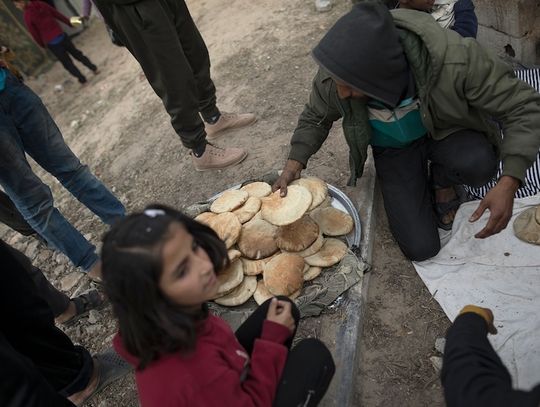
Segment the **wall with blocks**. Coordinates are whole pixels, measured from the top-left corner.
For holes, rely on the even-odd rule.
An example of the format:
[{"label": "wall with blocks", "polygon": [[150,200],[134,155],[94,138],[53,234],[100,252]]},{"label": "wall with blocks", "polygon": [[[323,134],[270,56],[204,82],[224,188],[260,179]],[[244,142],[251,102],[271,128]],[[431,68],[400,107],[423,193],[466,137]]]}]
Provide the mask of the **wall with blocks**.
[{"label": "wall with blocks", "polygon": [[518,60],[527,66],[540,65],[540,0],[474,0],[479,23],[478,41],[502,56],[506,54]]}]

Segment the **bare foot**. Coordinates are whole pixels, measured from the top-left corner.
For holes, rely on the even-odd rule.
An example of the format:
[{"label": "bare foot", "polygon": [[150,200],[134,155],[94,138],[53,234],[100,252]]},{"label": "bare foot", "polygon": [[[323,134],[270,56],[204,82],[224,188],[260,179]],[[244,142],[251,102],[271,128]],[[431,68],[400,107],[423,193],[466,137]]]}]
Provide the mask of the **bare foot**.
[{"label": "bare foot", "polygon": [[67,399],[77,406],[80,406],[96,389],[98,385],[99,381],[99,367],[94,359],[93,362],[93,368],[92,375],[88,384],[85,389],[82,390],[67,397]]},{"label": "bare foot", "polygon": [[101,267],[101,261],[98,260],[90,270],[87,274],[87,275],[92,281],[100,283],[102,282]]},{"label": "bare foot", "polygon": [[71,299],[68,306],[68,308],[62,314],[55,318],[56,323],[61,324],[67,321],[76,315],[76,308],[75,304]]}]

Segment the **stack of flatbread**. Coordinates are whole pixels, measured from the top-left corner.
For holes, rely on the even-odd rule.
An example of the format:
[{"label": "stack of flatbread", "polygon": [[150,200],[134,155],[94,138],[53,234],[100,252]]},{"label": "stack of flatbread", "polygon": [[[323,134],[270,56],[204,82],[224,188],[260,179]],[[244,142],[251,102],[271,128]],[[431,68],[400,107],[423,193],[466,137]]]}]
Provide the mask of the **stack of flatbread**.
[{"label": "stack of flatbread", "polygon": [[289,185],[287,196],[282,198],[278,191],[272,193],[270,184],[262,182],[253,182],[238,189],[225,191],[212,204],[209,212],[202,213],[194,219],[211,227],[225,243],[229,251],[230,267],[218,276],[219,289],[214,300],[220,305],[235,306],[243,304],[253,296],[258,305],[275,295],[284,295],[293,299],[299,296],[305,282],[317,278],[325,268],[333,266],[343,258],[347,250],[347,244],[335,237],[350,234],[355,224],[350,215],[332,206],[326,182],[314,177],[297,179]]}]

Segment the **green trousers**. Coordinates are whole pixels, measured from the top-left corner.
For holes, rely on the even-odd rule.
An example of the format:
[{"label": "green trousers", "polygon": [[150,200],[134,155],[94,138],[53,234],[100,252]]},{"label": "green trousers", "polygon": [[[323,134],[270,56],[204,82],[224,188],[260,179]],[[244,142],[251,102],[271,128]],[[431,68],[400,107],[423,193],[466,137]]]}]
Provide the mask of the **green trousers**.
[{"label": "green trousers", "polygon": [[119,4],[106,0],[96,0],[95,2],[107,23],[141,65],[145,75],[155,92],[161,99],[171,118],[171,123],[186,148],[193,148],[205,142],[206,135],[201,117],[207,121],[220,114],[216,106],[215,87],[210,77],[210,61],[206,45],[191,16],[184,0],[142,0],[127,4]]}]

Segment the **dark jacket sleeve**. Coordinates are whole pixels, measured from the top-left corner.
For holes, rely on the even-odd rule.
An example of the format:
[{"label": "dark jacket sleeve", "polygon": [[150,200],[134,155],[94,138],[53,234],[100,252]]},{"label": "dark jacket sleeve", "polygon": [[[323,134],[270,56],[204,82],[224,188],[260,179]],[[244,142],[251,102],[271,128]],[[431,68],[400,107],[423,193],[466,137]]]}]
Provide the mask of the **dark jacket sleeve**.
[{"label": "dark jacket sleeve", "polygon": [[330,129],[335,121],[339,119],[341,115],[335,106],[331,102],[332,92],[336,92],[332,87],[331,80],[326,72],[320,69],[313,81],[312,89],[309,100],[299,118],[298,123],[291,140],[291,149],[288,158],[302,163],[305,167],[310,157],[318,151],[328,136]]},{"label": "dark jacket sleeve", "polygon": [[458,33],[463,37],[469,37],[476,38],[478,29],[478,22],[477,17],[474,10],[475,8],[472,0],[460,0],[454,4],[455,21],[452,29]]},{"label": "dark jacket sleeve", "polygon": [[467,44],[468,58],[468,67],[464,87],[464,95],[469,105],[490,115],[501,123],[504,136],[501,146],[501,157],[503,164],[503,175],[512,176],[524,183],[527,169],[535,162],[540,146],[540,94],[528,84],[517,79],[511,68],[491,52],[483,47],[476,41],[468,39],[462,39],[463,44]]},{"label": "dark jacket sleeve", "polygon": [[467,313],[458,317],[447,333],[442,372],[442,381],[447,407],[538,407],[540,403],[540,384],[529,392],[513,390],[510,374],[492,347],[487,338],[487,324],[481,316],[473,313]]}]

